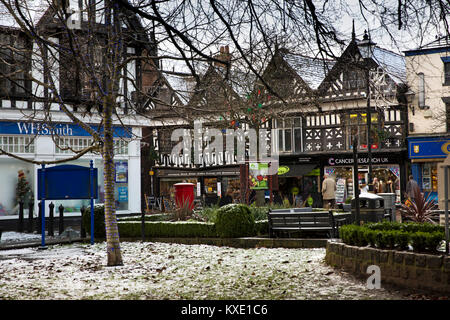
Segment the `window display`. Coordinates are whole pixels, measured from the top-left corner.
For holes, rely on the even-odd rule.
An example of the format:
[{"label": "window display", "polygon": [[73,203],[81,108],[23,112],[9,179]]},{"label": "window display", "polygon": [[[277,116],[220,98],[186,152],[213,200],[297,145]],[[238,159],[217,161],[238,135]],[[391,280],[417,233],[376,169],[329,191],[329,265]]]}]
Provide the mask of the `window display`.
[{"label": "window display", "polygon": [[[385,166],[372,166],[372,179],[377,178],[378,181],[376,193],[396,193],[396,202],[400,203],[400,170],[398,165],[387,165]],[[332,177],[337,182],[336,199],[336,203],[342,203],[348,198],[354,197],[353,176],[353,167],[325,167],[324,172]],[[368,166],[360,166],[358,169],[358,183],[360,189],[365,188],[368,180]]]},{"label": "window display", "polygon": [[437,163],[435,162],[432,162],[428,163],[424,163],[422,167],[422,188],[424,192],[437,192]]}]

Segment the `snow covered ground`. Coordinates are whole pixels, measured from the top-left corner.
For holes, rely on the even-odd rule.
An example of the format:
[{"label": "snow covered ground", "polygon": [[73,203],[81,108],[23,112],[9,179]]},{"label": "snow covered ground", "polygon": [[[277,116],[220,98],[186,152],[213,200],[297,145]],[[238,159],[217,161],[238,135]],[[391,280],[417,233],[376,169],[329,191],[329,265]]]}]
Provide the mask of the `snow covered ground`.
[{"label": "snow covered ground", "polygon": [[38,234],[22,233],[10,231],[4,231],[1,236],[0,241],[0,243],[10,242],[35,241],[40,241],[42,235]]},{"label": "snow covered ground", "polygon": [[325,249],[296,249],[266,248],[244,249],[203,245],[188,245],[146,242],[122,242],[121,246],[123,254],[124,266],[106,267],[106,243],[58,245],[50,246],[48,250],[40,250],[33,248],[0,251],[0,299],[192,299],[196,300],[209,299],[362,299],[410,299],[414,297],[396,291],[367,289],[365,281],[358,280],[349,275],[335,270],[324,263]]}]

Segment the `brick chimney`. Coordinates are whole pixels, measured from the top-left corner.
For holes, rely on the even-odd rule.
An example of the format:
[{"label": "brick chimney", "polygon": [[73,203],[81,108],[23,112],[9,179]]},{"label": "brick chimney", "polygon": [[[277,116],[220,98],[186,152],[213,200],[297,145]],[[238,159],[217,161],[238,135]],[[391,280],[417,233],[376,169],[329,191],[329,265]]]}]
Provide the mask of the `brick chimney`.
[{"label": "brick chimney", "polygon": [[[219,52],[214,58],[225,62],[231,62],[231,55],[229,52],[229,46],[227,45],[225,46],[221,46]],[[230,66],[230,64],[224,64],[216,62],[213,64],[217,67],[221,67],[226,68]]]}]

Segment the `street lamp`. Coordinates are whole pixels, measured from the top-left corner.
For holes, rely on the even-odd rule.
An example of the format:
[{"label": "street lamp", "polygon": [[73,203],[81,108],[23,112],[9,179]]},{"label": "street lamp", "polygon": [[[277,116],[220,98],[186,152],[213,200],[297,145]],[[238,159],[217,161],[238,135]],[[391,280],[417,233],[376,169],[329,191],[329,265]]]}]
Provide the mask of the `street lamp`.
[{"label": "street lamp", "polygon": [[363,40],[358,43],[358,48],[364,60],[364,66],[366,85],[366,89],[367,109],[366,114],[368,135],[367,136],[367,143],[369,164],[368,181],[367,180],[369,191],[373,191],[372,178],[372,150],[371,123],[370,100],[370,68],[371,60],[373,55],[373,51],[375,44],[370,39],[366,29],[364,32]]}]

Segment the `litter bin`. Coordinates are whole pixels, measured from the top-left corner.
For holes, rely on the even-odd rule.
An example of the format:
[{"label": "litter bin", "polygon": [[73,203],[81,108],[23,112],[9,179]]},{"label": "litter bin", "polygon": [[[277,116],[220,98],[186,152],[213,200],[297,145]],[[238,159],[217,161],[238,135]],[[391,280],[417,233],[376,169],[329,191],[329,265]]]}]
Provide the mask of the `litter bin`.
[{"label": "litter bin", "polygon": [[[360,221],[367,222],[378,222],[382,221],[385,217],[386,211],[384,198],[378,195],[370,193],[362,193],[359,195],[360,213]],[[356,218],[356,201],[354,197],[352,200],[352,216],[354,222]]]},{"label": "litter bin", "polygon": [[176,183],[178,184],[174,184],[175,192],[175,197],[176,207],[181,208],[188,203],[189,203],[189,209],[193,211],[194,205],[194,184],[190,183]]},{"label": "litter bin", "polygon": [[394,193],[378,193],[379,196],[383,197],[384,201],[384,206],[386,210],[390,210],[391,218],[392,221],[396,221],[396,207],[395,203],[396,199],[396,194]]}]

